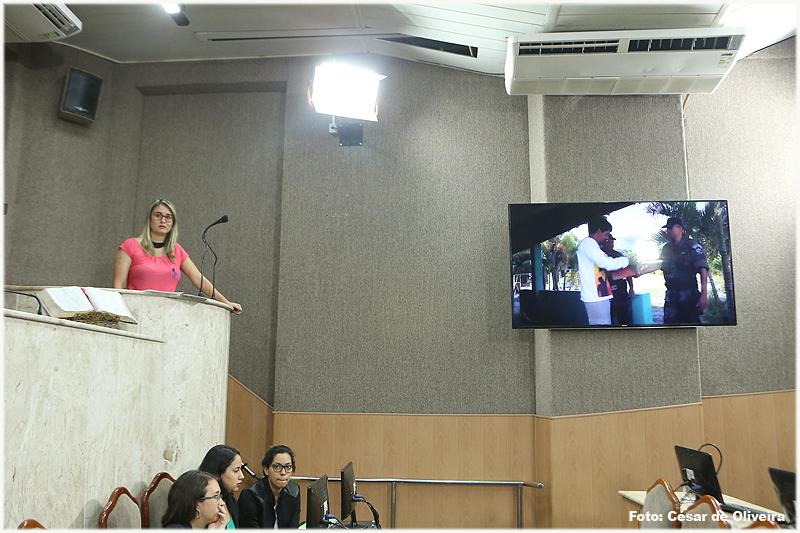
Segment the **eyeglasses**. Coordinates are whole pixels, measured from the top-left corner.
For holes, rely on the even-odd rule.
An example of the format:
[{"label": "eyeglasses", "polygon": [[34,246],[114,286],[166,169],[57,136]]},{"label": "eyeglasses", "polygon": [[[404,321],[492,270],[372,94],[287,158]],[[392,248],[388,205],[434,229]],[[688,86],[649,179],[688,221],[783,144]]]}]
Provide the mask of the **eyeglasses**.
[{"label": "eyeglasses", "polygon": [[169,222],[173,220],[174,218],[172,214],[164,214],[160,212],[155,212],[151,215],[157,220],[162,220],[162,217],[164,221]]},{"label": "eyeglasses", "polygon": [[222,495],[218,492],[213,495],[200,498],[200,501],[202,501],[210,499],[219,500],[221,496]]},{"label": "eyeglasses", "polygon": [[270,466],[274,472],[279,473],[283,470],[284,470],[288,473],[292,473],[294,469],[294,465],[290,463],[286,464],[287,465],[282,465],[278,463],[274,463]]}]

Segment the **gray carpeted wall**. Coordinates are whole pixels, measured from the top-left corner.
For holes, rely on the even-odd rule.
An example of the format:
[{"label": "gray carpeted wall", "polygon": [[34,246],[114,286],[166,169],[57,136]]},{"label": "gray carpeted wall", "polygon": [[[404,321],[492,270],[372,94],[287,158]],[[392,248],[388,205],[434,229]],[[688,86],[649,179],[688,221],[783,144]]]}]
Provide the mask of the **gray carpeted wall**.
[{"label": "gray carpeted wall", "polygon": [[703,396],[791,389],[796,388],[796,219],[797,209],[796,38],[791,38],[761,51],[739,62],[714,95],[691,95],[685,106],[689,187],[693,198],[708,198],[722,193],[729,201],[735,291],[739,326],[735,328],[712,328],[699,331],[699,354]]},{"label": "gray carpeted wall", "polygon": [[[501,79],[375,56],[365,56],[367,65],[388,76],[381,84],[380,123],[365,123],[363,147],[343,147],[327,132],[330,119],[308,108],[306,90],[315,62],[312,58],[115,65],[60,45],[20,45],[6,50],[6,283],[110,286],[115,249],[122,240],[140,232],[146,207],[155,196],[169,197],[179,206],[181,242],[199,267],[203,248],[199,232],[224,213],[232,220],[209,231],[208,238],[218,255],[217,282],[226,297],[243,304],[246,313],[232,318],[231,374],[281,411],[574,414],[698,401],[701,394],[794,388],[794,280],[764,292],[755,255],[794,272],[794,161],[784,163],[794,122],[782,123],[780,142],[757,125],[764,114],[794,116],[794,50],[767,64],[743,59],[716,95],[690,97],[683,125],[680,97],[507,97]],[[510,330],[506,204],[523,202],[701,198],[727,198],[731,203],[734,255],[740,326],[709,331],[534,332]],[[87,129],[55,118],[65,71],[71,65],[104,77],[98,121]],[[724,166],[713,166],[720,134],[738,139],[727,148]],[[765,231],[788,243],[753,252]],[[770,379],[748,369],[766,351]],[[736,347],[720,355],[720,342],[733,334]],[[729,375],[716,370],[725,361],[739,365]],[[725,122],[745,100],[750,108]],[[780,190],[754,185],[776,179]],[[183,280],[178,290],[197,291]]]}]

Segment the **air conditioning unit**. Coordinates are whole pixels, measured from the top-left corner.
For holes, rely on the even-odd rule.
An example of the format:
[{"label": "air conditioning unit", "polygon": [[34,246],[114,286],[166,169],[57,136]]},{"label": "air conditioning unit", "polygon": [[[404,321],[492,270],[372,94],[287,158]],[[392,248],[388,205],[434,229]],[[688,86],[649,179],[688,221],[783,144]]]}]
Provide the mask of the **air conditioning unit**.
[{"label": "air conditioning unit", "polygon": [[6,3],[4,7],[5,27],[5,42],[37,42],[57,40],[79,33],[82,29],[82,22],[63,4],[12,4]]},{"label": "air conditioning unit", "polygon": [[745,35],[745,28],[699,28],[695,29],[677,29],[547,33],[509,36],[505,70],[505,84],[508,95],[536,94],[554,95],[678,94],[699,93],[713,93],[733,67]]}]

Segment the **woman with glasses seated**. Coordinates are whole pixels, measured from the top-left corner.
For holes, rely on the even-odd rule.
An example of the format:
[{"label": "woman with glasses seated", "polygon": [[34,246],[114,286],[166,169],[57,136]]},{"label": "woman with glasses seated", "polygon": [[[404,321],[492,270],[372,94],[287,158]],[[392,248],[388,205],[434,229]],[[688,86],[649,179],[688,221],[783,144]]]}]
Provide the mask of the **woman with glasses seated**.
[{"label": "woman with glasses seated", "polygon": [[227,529],[235,529],[239,524],[239,517],[237,501],[233,494],[240,490],[244,478],[243,469],[244,465],[239,451],[229,445],[216,445],[209,450],[198,468],[198,470],[217,476],[221,482],[220,486],[221,498],[225,504]]},{"label": "woman with glasses seated", "polygon": [[162,527],[174,529],[181,528],[189,529],[224,528],[224,503],[221,498],[221,494],[219,482],[215,476],[198,470],[190,470],[181,474],[169,490],[167,510],[162,518]]},{"label": "woman with glasses seated", "polygon": [[299,528],[301,502],[299,485],[289,480],[296,467],[293,450],[284,445],[278,445],[270,448],[266,453],[262,461],[264,477],[243,491],[238,501],[239,515],[239,528]]},{"label": "woman with glasses seated", "polygon": [[210,295],[215,299],[233,307],[235,313],[239,314],[242,310],[241,305],[230,301],[217,291],[208,280],[200,272],[191,260],[188,254],[178,242],[177,216],[173,204],[166,199],[158,199],[149,208],[143,232],[139,237],[127,239],[120,245],[115,261],[113,283],[113,288],[137,290],[154,290],[175,292],[183,271],[197,288]]}]

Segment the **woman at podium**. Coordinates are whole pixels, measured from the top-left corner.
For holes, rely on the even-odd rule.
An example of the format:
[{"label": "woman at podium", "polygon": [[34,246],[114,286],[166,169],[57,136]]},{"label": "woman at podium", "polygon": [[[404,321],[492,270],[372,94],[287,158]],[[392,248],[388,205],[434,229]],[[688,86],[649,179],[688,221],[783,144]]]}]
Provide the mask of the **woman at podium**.
[{"label": "woman at podium", "polygon": [[181,245],[177,242],[178,232],[176,211],[172,203],[164,199],[158,199],[150,206],[142,234],[138,237],[128,239],[121,244],[117,252],[114,269],[113,288],[137,290],[154,290],[175,292],[182,273],[186,274],[195,287],[200,288],[202,282],[203,290],[208,292],[215,299],[233,307],[236,314],[242,313],[242,305],[230,301],[218,291],[212,285],[199,271]]}]

